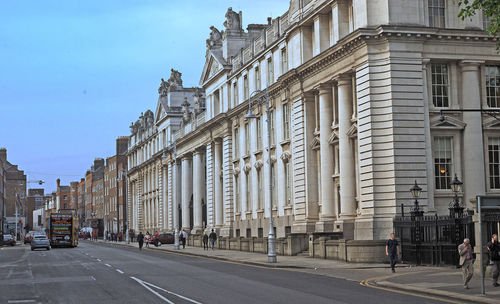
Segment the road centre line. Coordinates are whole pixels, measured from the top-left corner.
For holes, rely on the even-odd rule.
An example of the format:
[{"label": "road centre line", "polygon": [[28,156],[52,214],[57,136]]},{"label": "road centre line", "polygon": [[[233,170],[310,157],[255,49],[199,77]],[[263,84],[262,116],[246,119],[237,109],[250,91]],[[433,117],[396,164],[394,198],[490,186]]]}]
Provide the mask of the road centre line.
[{"label": "road centre line", "polygon": [[157,292],[153,290],[150,286],[157,289],[167,293],[178,297],[182,299],[190,302],[196,304],[203,304],[197,301],[186,297],[167,290],[142,280],[135,277],[129,277],[134,280],[160,298],[166,302],[171,304],[175,304]]},{"label": "road centre line", "polygon": [[110,264],[104,264],[105,266],[112,267]]},{"label": "road centre line", "polygon": [[125,273],[119,269],[117,269],[115,270],[121,274]]},{"label": "road centre line", "polygon": [[32,300],[8,300],[8,302],[6,303],[10,303],[33,303],[37,301],[30,299]]},{"label": "road centre line", "polygon": [[102,260],[101,259],[97,259],[97,261],[101,262]]}]

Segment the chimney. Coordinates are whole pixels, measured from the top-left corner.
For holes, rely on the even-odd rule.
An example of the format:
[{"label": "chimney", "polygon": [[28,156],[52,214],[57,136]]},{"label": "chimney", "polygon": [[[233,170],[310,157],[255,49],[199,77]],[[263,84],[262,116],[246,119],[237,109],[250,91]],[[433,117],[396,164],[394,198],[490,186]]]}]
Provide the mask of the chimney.
[{"label": "chimney", "polygon": [[268,24],[269,25],[271,25],[272,21],[272,18],[270,17],[267,18]]},{"label": "chimney", "polygon": [[59,178],[56,180],[57,184],[57,188],[59,191],[60,185],[60,179]]},{"label": "chimney", "polygon": [[5,162],[7,159],[7,149],[5,148],[0,148],[0,161]]}]

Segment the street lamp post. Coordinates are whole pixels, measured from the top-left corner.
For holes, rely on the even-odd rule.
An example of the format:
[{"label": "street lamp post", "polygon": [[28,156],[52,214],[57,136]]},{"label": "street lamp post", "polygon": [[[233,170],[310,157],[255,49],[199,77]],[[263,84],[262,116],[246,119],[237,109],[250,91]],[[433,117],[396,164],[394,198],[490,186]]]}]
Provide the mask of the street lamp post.
[{"label": "street lamp post", "polygon": [[418,186],[416,179],[415,183],[411,189],[410,187],[410,192],[414,200],[414,205],[410,212],[412,222],[414,226],[414,233],[415,247],[416,261],[419,265],[421,261],[420,249],[421,237],[421,225],[420,220],[422,219],[424,211],[420,209],[418,199],[421,193],[422,188]]},{"label": "street lamp post", "polygon": [[[268,175],[269,179],[268,194],[270,199],[268,208],[269,214],[269,223],[268,246],[268,263],[277,263],[275,236],[273,222],[272,207],[272,170],[271,166],[272,162],[271,157],[271,117],[269,99],[267,88],[264,93],[264,99],[261,97],[256,100],[257,104],[261,104],[265,100],[267,120],[266,118],[267,125],[268,155]],[[245,117],[248,119],[256,118],[252,111],[252,97],[262,92],[263,91],[254,91],[249,98],[249,106],[248,113]]]},{"label": "street lamp post", "polygon": [[458,197],[459,192],[461,191],[463,183],[458,179],[456,174],[455,173],[454,179],[451,181],[450,186],[452,191],[454,195],[454,197],[453,201],[449,204],[450,217],[461,217],[463,214],[464,207],[462,206]]}]

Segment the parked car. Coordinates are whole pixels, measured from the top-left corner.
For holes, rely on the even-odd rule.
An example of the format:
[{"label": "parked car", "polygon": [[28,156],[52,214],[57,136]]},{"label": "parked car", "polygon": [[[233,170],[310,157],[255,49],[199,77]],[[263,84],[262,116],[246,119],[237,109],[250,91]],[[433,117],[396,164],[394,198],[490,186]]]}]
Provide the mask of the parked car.
[{"label": "parked car", "polygon": [[5,245],[9,245],[13,246],[16,245],[16,242],[13,236],[9,234],[4,234],[3,237],[3,242]]},{"label": "parked car", "polygon": [[35,235],[31,242],[31,249],[32,251],[38,248],[45,248],[46,250],[50,250],[50,243],[48,238],[44,235],[37,235],[39,234]]},{"label": "parked car", "polygon": [[25,236],[24,237],[24,244],[30,243],[33,237],[33,235],[30,231],[28,234],[27,232]]},{"label": "parked car", "polygon": [[173,244],[174,242],[174,235],[170,233],[164,233],[159,235],[158,239],[161,244]]}]

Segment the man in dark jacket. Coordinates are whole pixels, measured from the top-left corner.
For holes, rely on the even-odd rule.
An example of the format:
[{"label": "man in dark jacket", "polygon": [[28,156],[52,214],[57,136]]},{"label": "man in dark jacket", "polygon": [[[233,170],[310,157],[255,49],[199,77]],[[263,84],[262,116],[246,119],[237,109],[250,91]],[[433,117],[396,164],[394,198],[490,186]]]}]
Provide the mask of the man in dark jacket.
[{"label": "man in dark jacket", "polygon": [[217,238],[217,236],[214,230],[215,229],[212,229],[210,234],[209,237],[211,245],[212,250],[214,250],[214,246]]},{"label": "man in dark jacket", "polygon": [[140,233],[139,231],[138,237],[137,235],[137,240],[139,244],[139,248],[141,251],[143,246],[144,240],[144,236],[141,231]]},{"label": "man in dark jacket", "polygon": [[500,286],[498,283],[498,280],[500,272],[500,249],[498,241],[498,237],[497,234],[493,234],[492,239],[490,242],[488,242],[487,246],[492,267],[492,280],[493,280],[492,284],[495,288],[496,287]]},{"label": "man in dark jacket", "polygon": [[397,245],[398,247],[398,242],[395,238],[395,234],[391,232],[390,237],[390,238],[386,243],[386,256],[389,256],[391,269],[394,274],[395,271],[395,267],[398,257],[398,252]]}]

